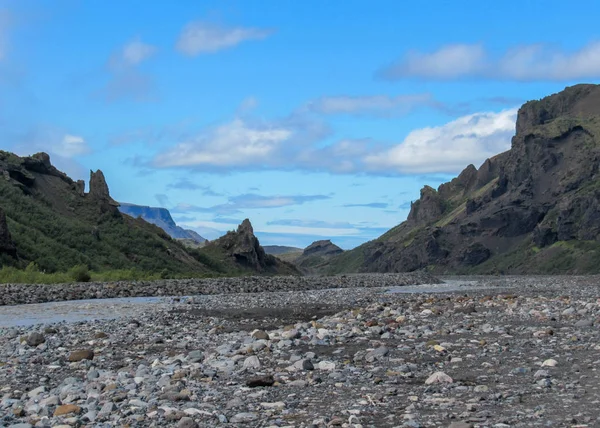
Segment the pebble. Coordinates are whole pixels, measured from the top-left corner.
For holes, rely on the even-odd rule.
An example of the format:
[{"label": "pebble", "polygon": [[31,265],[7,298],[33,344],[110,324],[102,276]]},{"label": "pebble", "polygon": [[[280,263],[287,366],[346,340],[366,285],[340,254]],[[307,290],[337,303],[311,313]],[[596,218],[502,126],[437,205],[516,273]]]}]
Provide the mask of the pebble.
[{"label": "pebble", "polygon": [[[381,426],[497,427],[596,426],[600,417],[597,367],[600,363],[600,330],[591,327],[600,316],[599,277],[493,277],[475,279],[486,286],[480,290],[466,288],[454,293],[394,294],[373,286],[342,289],[344,276],[327,278],[335,287],[286,291],[295,284],[310,284],[284,278],[222,280],[225,294],[191,296],[135,308],[116,319],[0,328],[0,426],[8,426],[166,426],[199,427],[240,426],[338,426],[350,428]],[[248,290],[260,287],[263,281],[278,292],[235,294],[232,284]],[[221,279],[198,283],[186,280],[193,287],[217,287]],[[76,351],[91,351],[94,357],[68,361]],[[44,336],[43,343],[27,342],[34,333]],[[371,280],[369,274],[350,279],[348,283]],[[150,295],[168,282],[151,283]],[[118,293],[127,289],[115,284]]]}]

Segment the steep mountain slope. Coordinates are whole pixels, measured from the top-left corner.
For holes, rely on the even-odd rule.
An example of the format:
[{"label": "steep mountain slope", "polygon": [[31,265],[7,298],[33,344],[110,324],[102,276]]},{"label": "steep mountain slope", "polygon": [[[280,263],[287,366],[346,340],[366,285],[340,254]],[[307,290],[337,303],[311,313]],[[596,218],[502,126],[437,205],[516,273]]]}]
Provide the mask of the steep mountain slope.
[{"label": "steep mountain slope", "polygon": [[173,238],[180,239],[188,239],[200,244],[205,242],[207,240],[192,230],[186,230],[176,224],[171,216],[170,212],[166,208],[143,206],[126,203],[120,203],[119,210],[123,213],[135,218],[140,217],[164,230],[167,234]]},{"label": "steep mountain slope", "polygon": [[377,239],[334,258],[324,270],[329,273],[346,272],[394,272],[427,269],[438,272],[469,273],[537,273],[600,272],[600,177],[598,173],[600,158],[600,85],[577,85],[538,101],[531,101],[523,105],[518,113],[516,131],[510,150],[485,161],[478,170],[471,164],[456,178],[436,189],[427,186],[422,189],[420,199],[413,203],[407,220]]},{"label": "steep mountain slope", "polygon": [[74,181],[51,165],[49,156],[42,152],[29,157],[19,157],[11,153],[0,151],[0,254],[1,265],[24,267],[33,261],[45,272],[65,271],[76,265],[83,264],[96,271],[133,268],[148,272],[163,272],[167,274],[201,274],[214,272],[167,235],[159,228],[141,219],[134,219],[119,212],[117,204],[111,197],[102,171],[91,172],[89,193],[85,193],[83,181]]},{"label": "steep mountain slope", "polygon": [[195,250],[200,254],[204,255],[207,261],[212,260],[218,263],[227,265],[231,271],[240,273],[249,272],[257,272],[267,274],[289,274],[296,275],[300,273],[295,266],[279,259],[272,255],[266,253],[253,232],[253,228],[249,220],[245,219],[238,227],[236,231],[230,231],[225,235],[220,238],[209,242],[202,248]]}]

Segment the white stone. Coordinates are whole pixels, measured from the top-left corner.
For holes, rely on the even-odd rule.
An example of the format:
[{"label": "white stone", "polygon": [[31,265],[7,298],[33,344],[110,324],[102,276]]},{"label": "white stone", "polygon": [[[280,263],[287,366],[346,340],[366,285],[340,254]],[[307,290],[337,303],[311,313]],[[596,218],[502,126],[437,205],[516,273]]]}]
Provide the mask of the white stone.
[{"label": "white stone", "polygon": [[321,370],[325,370],[330,371],[335,370],[336,366],[337,365],[333,362],[329,361],[320,361],[318,365],[318,368]]},{"label": "white stone", "polygon": [[556,360],[552,359],[547,359],[542,363],[542,367],[553,367],[557,366],[558,362]]},{"label": "white stone", "polygon": [[425,382],[425,384],[447,383],[452,383],[453,379],[449,376],[443,372],[439,371],[431,375]]},{"label": "white stone", "polygon": [[243,364],[243,368],[246,369],[257,369],[261,367],[261,365],[260,361],[257,356],[251,356],[246,358]]}]

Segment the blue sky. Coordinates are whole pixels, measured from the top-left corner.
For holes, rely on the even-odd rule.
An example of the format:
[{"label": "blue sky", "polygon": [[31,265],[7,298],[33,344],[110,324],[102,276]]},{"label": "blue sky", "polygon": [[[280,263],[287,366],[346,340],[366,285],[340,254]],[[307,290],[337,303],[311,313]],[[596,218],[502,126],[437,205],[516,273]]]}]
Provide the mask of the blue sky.
[{"label": "blue sky", "polygon": [[569,2],[528,0],[500,2],[464,1],[213,1],[20,1],[0,1],[0,133],[2,148],[24,155],[46,150],[55,164],[74,178],[89,178],[89,170],[103,169],[113,196],[118,201],[169,208],[177,222],[213,240],[248,216],[263,244],[306,246],[314,240],[330,238],[346,249],[376,237],[405,219],[422,185],[439,186],[471,163],[478,167],[485,159],[509,148],[518,106],[529,99],[538,99],[576,83],[596,83],[600,75],[600,35],[596,32],[600,3],[592,1]]}]

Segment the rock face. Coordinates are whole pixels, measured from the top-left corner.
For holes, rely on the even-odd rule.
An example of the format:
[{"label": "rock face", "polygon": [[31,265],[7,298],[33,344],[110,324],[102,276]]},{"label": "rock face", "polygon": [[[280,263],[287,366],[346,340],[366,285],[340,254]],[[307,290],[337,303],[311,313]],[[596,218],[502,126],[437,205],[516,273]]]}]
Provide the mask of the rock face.
[{"label": "rock face", "polygon": [[[100,206],[103,211],[108,211],[119,212],[115,209],[120,205],[115,201],[114,201],[110,195],[108,187],[103,173],[100,169],[95,172],[90,171],[90,178],[89,185],[90,189],[87,195],[89,197],[100,202]],[[77,189],[79,186],[77,183],[76,185]]]},{"label": "rock face", "polygon": [[427,268],[435,272],[480,273],[525,273],[600,272],[600,178],[598,169],[600,164],[600,85],[577,85],[538,101],[530,101],[520,108],[510,150],[485,161],[478,170],[471,164],[456,178],[436,189],[424,186],[419,200],[413,202],[407,220],[378,239],[334,258],[326,269],[331,273],[352,271],[400,272]]},{"label": "rock face", "polygon": [[266,254],[255,235],[249,219],[245,219],[238,227],[236,231],[231,231],[222,237],[209,243],[205,248],[209,250],[213,248],[217,249],[224,253],[237,266],[243,269],[259,272],[286,273],[300,273],[290,264],[282,261],[271,255]]},{"label": "rock face", "polygon": [[119,209],[123,213],[129,215],[135,218],[140,217],[164,230],[170,237],[177,239],[190,239],[199,244],[203,243],[207,240],[192,230],[187,230],[177,225],[171,216],[170,212],[166,208],[143,206],[125,203],[121,203]]}]

